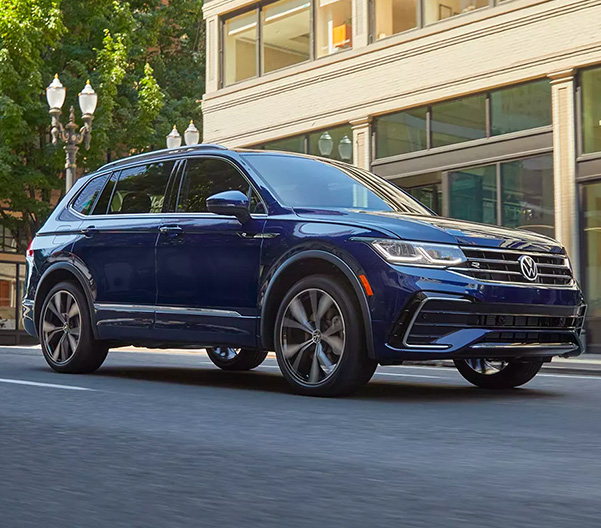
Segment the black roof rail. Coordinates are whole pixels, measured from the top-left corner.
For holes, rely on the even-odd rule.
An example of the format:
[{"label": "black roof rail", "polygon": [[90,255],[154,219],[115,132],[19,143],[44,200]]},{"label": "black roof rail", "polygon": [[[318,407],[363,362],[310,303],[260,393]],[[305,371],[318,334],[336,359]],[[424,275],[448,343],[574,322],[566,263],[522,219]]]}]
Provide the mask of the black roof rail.
[{"label": "black roof rail", "polygon": [[189,153],[194,151],[213,150],[229,150],[225,147],[217,144],[195,144],[197,145],[175,147],[147,152],[110,162],[102,167],[102,169],[112,168],[135,161],[142,161],[148,159],[152,159],[161,156],[169,154]]}]

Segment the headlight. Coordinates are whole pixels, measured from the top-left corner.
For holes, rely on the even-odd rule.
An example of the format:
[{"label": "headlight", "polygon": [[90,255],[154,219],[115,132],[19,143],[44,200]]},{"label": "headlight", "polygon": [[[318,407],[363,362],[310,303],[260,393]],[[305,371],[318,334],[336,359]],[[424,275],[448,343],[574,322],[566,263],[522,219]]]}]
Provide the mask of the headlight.
[{"label": "headlight", "polygon": [[443,267],[454,266],[466,262],[466,258],[461,249],[457,246],[434,244],[418,242],[399,241],[384,239],[378,239],[371,242],[372,246],[389,262],[397,264],[418,266]]}]

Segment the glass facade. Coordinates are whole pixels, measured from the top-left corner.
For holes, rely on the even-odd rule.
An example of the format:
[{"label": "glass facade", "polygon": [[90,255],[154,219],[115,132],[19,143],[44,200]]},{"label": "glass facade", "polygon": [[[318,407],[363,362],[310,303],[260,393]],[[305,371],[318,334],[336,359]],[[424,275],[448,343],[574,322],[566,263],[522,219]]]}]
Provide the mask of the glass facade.
[{"label": "glass facade", "polygon": [[443,0],[445,3],[441,3],[437,0],[424,0],[423,8],[424,10],[424,21],[426,25],[458,15],[489,6],[490,4],[489,0]]},{"label": "glass facade", "polygon": [[601,182],[598,181],[584,186],[583,201],[584,215],[584,241],[585,247],[584,276],[585,296],[588,306],[588,322],[587,326],[588,336],[588,341],[596,347],[595,352],[601,352]]},{"label": "glass facade", "polygon": [[329,55],[352,47],[352,0],[316,0],[316,25],[315,29],[316,47],[316,56],[321,57]]},{"label": "glass facade", "polygon": [[554,233],[554,189],[552,155],[543,155],[506,162],[502,162],[444,172],[436,172],[392,180],[397,184],[438,214],[465,220],[531,230],[552,237]]},{"label": "glass facade", "polygon": [[9,229],[0,224],[0,252],[10,252],[12,253],[17,251],[17,245],[16,241],[13,237]]},{"label": "glass facade", "polygon": [[230,84],[257,76],[258,29],[258,23],[257,10],[252,11],[229,19],[224,22],[223,39],[224,52],[223,69],[223,80],[225,85]]},{"label": "glass facade", "polygon": [[552,124],[550,82],[543,80],[514,86],[491,92],[442,102],[429,106],[419,107],[378,117],[374,121],[376,136],[376,159],[426,150],[432,148],[452,145],[518,131],[534,129]]},{"label": "glass facade", "polygon": [[582,96],[582,149],[584,153],[601,152],[601,68],[596,68],[582,71],[580,75],[580,80]]},{"label": "glass facade", "polygon": [[0,260],[0,341],[3,341],[1,336],[7,332],[12,332],[23,329],[21,319],[21,311],[20,306],[24,291],[26,275],[26,265],[22,263],[9,262]]},{"label": "glass facade", "polygon": [[315,155],[352,163],[353,155],[352,130],[350,125],[344,125],[297,136],[294,136],[254,146],[254,148],[269,150],[277,150]]}]

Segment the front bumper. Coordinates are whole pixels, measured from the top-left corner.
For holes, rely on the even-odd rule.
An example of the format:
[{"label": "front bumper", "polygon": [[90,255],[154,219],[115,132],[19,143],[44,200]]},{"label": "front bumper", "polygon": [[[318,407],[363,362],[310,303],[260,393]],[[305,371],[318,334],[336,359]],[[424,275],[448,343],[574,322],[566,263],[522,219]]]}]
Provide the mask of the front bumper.
[{"label": "front bumper", "polygon": [[582,354],[583,347],[580,337],[586,309],[580,290],[576,287],[551,288],[538,285],[528,287],[478,281],[450,271],[391,266],[395,272],[387,274],[386,302],[392,309],[388,311],[394,317],[372,321],[377,359],[383,364],[393,364],[408,360],[451,359],[467,358],[510,359],[532,358],[547,359],[556,356],[572,357]]}]

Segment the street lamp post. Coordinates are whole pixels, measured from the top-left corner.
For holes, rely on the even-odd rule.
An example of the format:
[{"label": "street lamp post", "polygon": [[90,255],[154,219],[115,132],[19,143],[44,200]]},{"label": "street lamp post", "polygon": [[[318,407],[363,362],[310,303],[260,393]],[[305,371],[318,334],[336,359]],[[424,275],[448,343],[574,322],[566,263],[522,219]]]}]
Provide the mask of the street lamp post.
[{"label": "street lamp post", "polygon": [[90,146],[93,115],[97,105],[97,95],[88,81],[78,98],[84,124],[80,129],[75,122],[74,106],[70,107],[68,124],[64,127],[60,121],[61,109],[64,103],[66,95],[66,89],[56,75],[46,92],[48,104],[50,108],[49,112],[52,117],[52,124],[51,135],[53,144],[57,144],[59,140],[65,143],[66,161],[65,167],[66,171],[66,190],[70,190],[76,179],[76,158],[79,146],[83,141],[86,151]]}]

